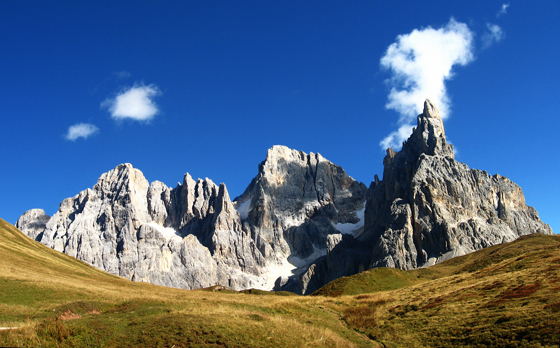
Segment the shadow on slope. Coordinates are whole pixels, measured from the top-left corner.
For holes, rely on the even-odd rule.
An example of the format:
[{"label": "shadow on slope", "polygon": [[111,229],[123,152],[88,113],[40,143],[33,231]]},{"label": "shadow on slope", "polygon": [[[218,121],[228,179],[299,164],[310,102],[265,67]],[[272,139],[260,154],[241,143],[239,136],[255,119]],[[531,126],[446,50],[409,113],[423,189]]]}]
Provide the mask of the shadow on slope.
[{"label": "shadow on slope", "polygon": [[[313,293],[312,296],[329,296],[354,295],[399,289],[405,287],[458,274],[470,274],[481,270],[498,272],[502,273],[527,267],[529,263],[527,257],[533,259],[542,254],[547,250],[557,248],[560,243],[560,236],[553,236],[538,234],[521,237],[513,242],[493,246],[459,257],[454,258],[430,267],[406,271],[395,268],[375,268],[352,276],[342,277],[331,282]],[[497,265],[508,260],[514,263],[505,268]]]},{"label": "shadow on slope", "polygon": [[358,275],[337,280],[317,291],[314,295],[336,296],[344,303],[343,318],[349,326],[388,346],[479,347],[483,346],[504,347],[558,347],[560,340],[560,332],[557,327],[560,319],[560,237],[536,234],[522,237],[513,242],[491,247],[426,268],[409,271],[402,271],[395,269],[374,269]]}]

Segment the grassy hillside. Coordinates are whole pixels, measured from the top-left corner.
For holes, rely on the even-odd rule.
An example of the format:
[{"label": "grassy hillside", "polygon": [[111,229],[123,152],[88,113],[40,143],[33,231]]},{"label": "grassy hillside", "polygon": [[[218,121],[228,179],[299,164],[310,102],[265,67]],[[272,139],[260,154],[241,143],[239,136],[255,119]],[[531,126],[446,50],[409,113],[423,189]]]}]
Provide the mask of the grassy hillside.
[{"label": "grassy hillside", "polygon": [[374,269],[355,276],[338,279],[316,292],[315,296],[326,296],[354,295],[351,300],[345,296],[343,317],[349,326],[389,346],[432,346],[445,347],[468,346],[523,347],[558,346],[560,342],[560,236],[530,235],[511,243],[495,246],[427,268],[404,272],[393,269]]},{"label": "grassy hillside", "polygon": [[258,291],[238,292],[213,289],[190,291],[132,282],[103,272],[73,258],[50,249],[32,240],[4,221],[0,219],[0,327],[20,327],[16,330],[0,330],[0,346],[82,347],[86,346],[203,347],[371,347],[378,346],[367,338],[345,327],[339,316],[331,310],[320,308],[325,299],[311,300],[298,296],[266,296]]},{"label": "grassy hillside", "polygon": [[334,281],[310,296],[305,297],[255,291],[237,292],[218,287],[203,290],[189,291],[131,282],[95,269],[70,257],[52,250],[26,237],[11,225],[0,219],[0,327],[19,327],[14,330],[0,330],[0,346],[26,346],[65,347],[70,346],[225,347],[375,347],[379,345],[390,347],[486,346],[521,347],[558,346],[560,335],[557,327],[560,322],[560,237],[535,235],[506,244],[493,247],[428,268],[405,272],[394,269],[377,269]]}]

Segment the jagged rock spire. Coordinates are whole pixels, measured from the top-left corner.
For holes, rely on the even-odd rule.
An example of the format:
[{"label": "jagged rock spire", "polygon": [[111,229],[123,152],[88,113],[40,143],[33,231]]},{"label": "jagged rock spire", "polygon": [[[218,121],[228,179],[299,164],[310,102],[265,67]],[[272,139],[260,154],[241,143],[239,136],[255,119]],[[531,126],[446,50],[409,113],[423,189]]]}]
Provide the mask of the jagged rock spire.
[{"label": "jagged rock spire", "polygon": [[497,175],[491,176],[480,170],[472,169],[454,159],[453,146],[447,143],[443,123],[437,108],[430,100],[425,100],[423,113],[418,116],[418,124],[399,152],[389,149],[385,158],[383,180],[373,185],[365,214],[364,242],[373,244],[370,267],[394,267],[408,269],[425,266],[492,245],[513,240],[520,236],[532,233],[552,234],[550,227],[542,222],[534,208],[526,206],[522,190],[507,178]]},{"label": "jagged rock spire", "polygon": [[453,146],[447,143],[443,122],[439,115],[439,111],[435,105],[427,98],[424,103],[424,109],[422,114],[418,115],[417,120],[417,126],[410,137],[403,145],[403,151],[412,153],[417,159],[421,154],[447,156],[454,159]]}]

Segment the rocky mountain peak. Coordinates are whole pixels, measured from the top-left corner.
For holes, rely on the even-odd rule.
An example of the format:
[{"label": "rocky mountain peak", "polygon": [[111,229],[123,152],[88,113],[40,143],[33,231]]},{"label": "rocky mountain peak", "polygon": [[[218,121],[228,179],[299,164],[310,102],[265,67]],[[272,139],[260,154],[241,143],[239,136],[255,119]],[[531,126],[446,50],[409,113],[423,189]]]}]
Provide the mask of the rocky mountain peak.
[{"label": "rocky mountain peak", "polygon": [[423,266],[488,246],[512,240],[522,235],[538,232],[552,234],[550,227],[542,222],[533,208],[526,205],[521,189],[507,178],[497,175],[491,176],[480,170],[472,169],[454,159],[452,144],[447,144],[443,123],[437,108],[430,100],[425,100],[423,113],[418,116],[418,124],[399,152],[389,149],[384,160],[384,179],[374,185],[366,213],[365,236],[374,242],[374,254],[370,267],[386,266],[407,269]]},{"label": "rocky mountain peak", "polygon": [[70,255],[108,272],[133,280],[189,289],[221,284],[238,289],[263,286],[266,281],[261,275],[264,261],[251,240],[241,229],[240,219],[230,199],[225,184],[217,185],[208,179],[194,180],[188,173],[184,175],[183,182],[173,189],[156,180],[150,185],[140,170],[136,169],[130,164],[122,164],[101,175],[96,184],[61,203],[57,212],[50,219],[41,209],[25,212],[18,221],[21,230],[31,237],[52,248]]},{"label": "rocky mountain peak", "polygon": [[234,204],[240,214],[244,227],[252,232],[257,246],[264,257],[284,265],[276,274],[278,281],[275,288],[298,292],[303,291],[307,286],[304,281],[300,283],[297,277],[311,261],[326,254],[329,235],[345,235],[349,238],[363,229],[363,214],[367,188],[346,174],[344,170],[317,153],[307,153],[282,146],[274,146],[268,150],[266,159],[259,166],[258,173],[242,195],[236,198]]},{"label": "rocky mountain peak", "polygon": [[141,206],[145,205],[147,192],[149,187],[149,183],[141,171],[135,168],[129,163],[119,165],[113,169],[101,175],[97,182],[93,187],[93,191],[99,193],[102,199],[107,198],[114,201],[118,201],[123,200],[127,203]]},{"label": "rocky mountain peak", "polygon": [[439,115],[439,111],[437,107],[428,99],[426,99],[424,103],[423,114],[425,116],[429,118],[436,118],[441,119]]},{"label": "rocky mountain peak", "polygon": [[353,274],[373,267],[392,267],[407,269],[429,266],[442,261],[493,245],[514,240],[520,236],[533,233],[553,234],[551,228],[540,220],[535,209],[526,205],[521,188],[506,178],[497,174],[492,176],[483,171],[472,169],[454,159],[452,145],[447,143],[443,123],[436,106],[430,100],[425,101],[423,113],[418,116],[418,125],[398,153],[389,147],[385,159],[383,180],[376,179],[369,188],[364,219],[363,233],[353,235],[356,240],[329,234],[326,256],[312,264],[300,278],[303,293],[308,293],[334,279],[343,275]]},{"label": "rocky mountain peak", "polygon": [[243,218],[250,217],[249,212],[266,202],[276,209],[284,212],[289,221],[284,221],[283,225],[286,227],[301,222],[315,213],[319,209],[328,208],[330,219],[346,223],[350,218],[341,213],[338,217],[333,217],[337,205],[357,201],[356,206],[362,205],[358,209],[363,208],[363,202],[366,189],[365,185],[357,182],[345,173],[343,169],[329,161],[318,153],[308,153],[291,149],[285,146],[276,145],[268,150],[266,159],[259,166],[258,174],[243,194],[235,199],[238,209],[243,204],[246,211],[240,212]]},{"label": "rocky mountain peak", "polygon": [[287,147],[282,145],[273,145],[267,152],[267,156],[264,162],[277,162],[281,159],[289,160],[294,158],[298,156],[301,152]]},{"label": "rocky mountain peak", "polygon": [[395,267],[406,269],[426,266],[492,245],[513,240],[522,235],[533,233],[553,234],[551,228],[541,221],[535,209],[526,205],[522,190],[507,178],[472,169],[454,159],[452,145],[447,143],[443,122],[436,106],[429,100],[425,100],[423,114],[418,115],[417,125],[399,152],[387,148],[382,181],[376,176],[369,189],[349,176],[343,169],[317,153],[307,153],[277,145],[269,149],[255,176],[243,194],[232,202],[225,184],[217,185],[208,178],[195,180],[187,173],[174,189],[158,181],[149,184],[141,171],[128,164],[122,164],[102,175],[94,186],[64,200],[51,219],[43,210],[31,210],[21,216],[15,225],[32,238],[108,272],[137,281],[190,289],[220,284],[236,289],[258,288],[284,290],[307,294],[334,279],[375,267]]},{"label": "rocky mountain peak", "polygon": [[422,114],[418,115],[417,120],[417,127],[413,128],[413,133],[403,145],[403,152],[416,159],[422,154],[444,156],[454,158],[453,146],[447,142],[442,118],[440,117],[438,108],[428,99],[424,103],[424,109]]},{"label": "rocky mountain peak", "polygon": [[98,187],[102,187],[105,185],[111,185],[118,182],[127,184],[131,183],[135,183],[139,184],[143,186],[147,181],[141,171],[135,168],[129,163],[125,163],[119,165],[113,169],[101,175],[97,183]]},{"label": "rocky mountain peak", "polygon": [[436,156],[447,157],[454,160],[453,146],[447,143],[443,122],[439,115],[439,111],[435,105],[428,99],[425,100],[423,113],[417,116],[417,127],[413,128],[412,134],[403,144],[402,148],[399,152],[395,152],[391,147],[386,150],[387,153],[383,161],[384,167],[383,180],[386,182],[401,181],[400,185],[389,185],[387,189],[391,190],[406,186],[404,183],[411,179],[412,170],[415,164],[418,164],[422,156]]},{"label": "rocky mountain peak", "polygon": [[268,150],[266,158],[259,166],[259,175],[262,180],[266,180],[267,184],[273,187],[282,186],[291,174],[295,171],[297,172],[299,167],[307,167],[312,161],[315,166],[318,161],[324,158],[319,154],[310,153],[309,155],[302,151],[298,151],[281,145],[275,145]]}]

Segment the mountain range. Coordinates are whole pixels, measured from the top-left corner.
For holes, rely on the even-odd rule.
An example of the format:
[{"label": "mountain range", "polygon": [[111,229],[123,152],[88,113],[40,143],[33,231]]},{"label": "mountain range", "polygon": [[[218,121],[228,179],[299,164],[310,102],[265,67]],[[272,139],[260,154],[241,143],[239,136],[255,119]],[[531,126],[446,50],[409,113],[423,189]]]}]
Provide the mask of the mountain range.
[{"label": "mountain range", "polygon": [[335,279],[379,267],[392,267],[407,270],[428,266],[490,246],[515,240],[520,236],[534,233],[553,234],[551,228],[540,220],[535,209],[526,205],[522,189],[506,177],[477,170],[455,160],[452,145],[447,142],[442,120],[435,105],[426,99],[423,112],[418,117],[417,126],[399,152],[387,149],[382,180],[375,176],[369,187],[353,179],[341,168],[317,153],[306,153],[278,145],[269,149],[266,158],[258,167],[258,173],[241,196],[231,200],[225,184],[217,185],[208,178],[195,180],[187,173],[174,189],[158,181],[148,183],[141,171],[128,164],[122,164],[102,175],[94,186],[64,200],[51,218],[41,209],[28,210],[17,220],[16,227],[33,239],[110,273],[136,281],[187,289],[201,288],[219,284],[237,290],[253,288],[269,290],[286,290],[300,294],[309,294]]}]

